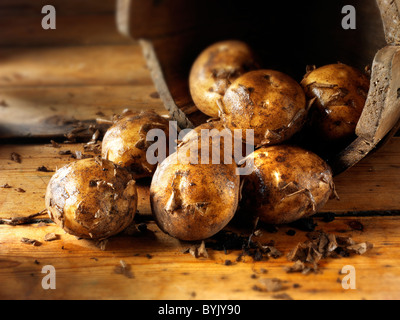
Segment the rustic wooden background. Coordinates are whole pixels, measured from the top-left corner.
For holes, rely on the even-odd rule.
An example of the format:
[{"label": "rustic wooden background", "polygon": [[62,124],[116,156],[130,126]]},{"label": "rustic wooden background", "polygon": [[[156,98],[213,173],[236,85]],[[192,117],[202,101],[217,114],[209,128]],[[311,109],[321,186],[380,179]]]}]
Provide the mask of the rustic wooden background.
[{"label": "rustic wooden background", "polygon": [[[284,267],[292,264],[284,257],[298,242],[306,240],[306,232],[289,226],[280,226],[275,234],[262,229],[262,239],[266,241],[274,240],[276,247],[285,255],[277,259],[254,261],[250,256],[241,262],[225,265],[226,260],[235,260],[238,252],[209,251],[209,259],[197,258],[182,252],[193,244],[178,241],[162,233],[152,221],[148,198],[148,181],[139,182],[139,219],[147,224],[148,232],[114,237],[103,247],[91,241],[77,239],[65,233],[50,221],[16,226],[0,224],[0,299],[289,299],[400,299],[400,195],[400,138],[395,137],[387,145],[335,179],[340,201],[331,200],[315,220],[317,228],[340,235],[348,235],[361,242],[366,241],[372,242],[375,247],[364,255],[323,260],[320,274],[285,273]],[[71,117],[80,120],[93,120],[101,116],[106,118],[127,108],[134,110],[152,108],[161,113],[166,113],[153,84],[139,45],[135,42],[120,35],[115,28],[115,0],[98,1],[56,0],[49,1],[5,0],[0,2],[0,132],[4,134],[0,144],[0,185],[8,184],[12,188],[0,188],[0,219],[27,216],[44,209],[44,191],[53,173],[36,170],[41,166],[54,170],[73,160],[70,155],[59,155],[60,150],[83,151],[82,143],[70,144],[55,148],[51,145],[47,130],[56,130],[45,121],[54,116]],[[41,28],[41,7],[46,4],[54,4],[57,10],[57,30],[45,30]],[[345,264],[355,266],[357,274],[357,289],[344,290],[340,283],[343,276],[339,272]],[[54,265],[56,272],[56,290],[44,290],[40,284],[44,276],[41,272],[44,265]],[[266,278],[278,278],[285,282],[284,288],[278,292],[254,290]],[[42,139],[14,139],[6,135],[9,131],[23,133],[36,132]],[[332,212],[337,217],[331,222],[323,222],[323,213]],[[35,246],[21,242],[21,238],[36,239],[41,245]],[[54,232],[58,238],[50,242],[44,241],[44,235]],[[363,230],[355,230],[350,227],[354,219],[364,226]],[[13,152],[21,154],[21,163],[10,160]],[[121,259],[126,265],[126,274],[120,274]],[[290,228],[296,231],[294,237],[286,234]]]}]

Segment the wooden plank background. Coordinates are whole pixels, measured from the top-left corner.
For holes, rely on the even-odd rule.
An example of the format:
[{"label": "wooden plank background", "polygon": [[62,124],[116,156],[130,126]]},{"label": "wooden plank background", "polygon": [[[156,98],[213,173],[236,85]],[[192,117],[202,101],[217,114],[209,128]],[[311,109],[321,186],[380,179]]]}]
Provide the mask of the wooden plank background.
[{"label": "wooden plank background", "polygon": [[[370,241],[375,247],[364,255],[323,261],[320,266],[322,273],[306,275],[285,273],[284,267],[290,265],[285,256],[298,242],[306,239],[306,232],[289,226],[280,226],[275,234],[262,229],[261,241],[274,241],[276,246],[284,255],[280,258],[256,262],[247,256],[244,262],[235,262],[238,251],[226,253],[209,249],[209,259],[197,258],[181,252],[194,244],[179,241],[162,233],[151,219],[148,189],[149,180],[139,182],[139,208],[138,221],[145,221],[149,231],[131,236],[121,234],[110,239],[103,250],[94,242],[77,239],[50,222],[16,226],[0,224],[0,299],[289,299],[400,299],[400,217],[400,138],[393,138],[387,145],[335,179],[340,201],[330,200],[321,213],[334,212],[337,218],[331,222],[324,222],[322,217],[315,218],[317,228],[340,235],[350,235],[357,241]],[[137,43],[118,34],[115,27],[114,1],[49,1],[6,0],[0,3],[0,128],[41,124],[44,119],[53,116],[73,117],[80,120],[92,120],[99,117],[99,112],[106,118],[127,108],[138,110],[150,107],[165,115],[165,109],[156,92],[140,48]],[[0,218],[20,217],[44,210],[44,192],[53,172],[41,172],[36,169],[42,165],[53,171],[74,159],[68,155],[59,155],[60,150],[83,151],[81,144],[69,144],[54,149],[49,140],[4,140],[0,141],[0,185],[9,184],[12,188],[0,188]],[[41,15],[37,12],[45,2],[57,7],[57,30],[45,31],[40,28]],[[340,270],[344,265],[353,265],[357,272],[357,290],[342,289]],[[44,265],[53,265],[57,272],[57,290],[43,290],[41,283],[44,275],[41,271]],[[284,281],[284,289],[278,292],[268,292],[253,290],[264,278],[278,278]],[[128,277],[116,272],[122,259],[129,270]],[[22,237],[39,240],[42,245],[34,246],[20,242]],[[364,227],[363,231],[353,230],[348,223],[354,220],[361,222]],[[43,236],[53,231],[58,239],[47,243]],[[11,160],[11,152],[21,154],[21,164]],[[295,230],[295,236],[286,235],[287,230]],[[250,232],[230,225],[237,232]],[[232,265],[224,265],[227,259],[234,261]],[[363,212],[357,216],[347,216],[355,212]]]},{"label": "wooden plank background", "polygon": [[[369,217],[362,220],[365,228],[365,232],[355,232],[349,228],[348,224],[353,218],[344,217],[327,224],[317,219],[319,226],[327,231],[343,235],[351,234],[356,241],[373,240],[374,248],[369,252],[361,256],[327,260],[320,264],[321,273],[305,275],[296,273],[287,274],[283,267],[291,265],[284,257],[255,262],[250,257],[246,257],[244,262],[235,262],[238,252],[209,251],[210,259],[197,258],[181,252],[192,244],[183,243],[164,234],[152,223],[148,224],[149,233],[138,236],[118,236],[109,240],[105,251],[100,250],[93,242],[77,239],[62,232],[54,225],[34,225],[28,228],[19,226],[15,227],[1,226],[0,241],[1,245],[0,274],[1,281],[0,298],[17,299],[197,299],[260,299],[264,300],[279,299],[283,292],[293,299],[399,299],[400,272],[399,264],[393,263],[400,260],[398,247],[399,221],[398,217]],[[298,231],[294,237],[286,235],[288,227],[283,227],[276,233],[264,233],[262,237],[266,240],[275,240],[277,248],[286,254],[297,242],[306,240],[305,233]],[[344,276],[339,273],[345,265],[353,265],[356,270],[356,290],[346,290],[342,288],[341,281]],[[41,283],[44,276],[41,271],[44,265],[53,265],[56,270],[56,290],[42,290]],[[261,286],[260,279],[275,278],[284,280],[284,290],[276,292],[262,292],[254,290],[254,286]],[[60,239],[34,247],[20,242],[21,236],[41,241],[48,232],[55,232]],[[131,278],[115,272],[122,259],[131,273]],[[233,260],[233,265],[225,265],[225,260]]]}]

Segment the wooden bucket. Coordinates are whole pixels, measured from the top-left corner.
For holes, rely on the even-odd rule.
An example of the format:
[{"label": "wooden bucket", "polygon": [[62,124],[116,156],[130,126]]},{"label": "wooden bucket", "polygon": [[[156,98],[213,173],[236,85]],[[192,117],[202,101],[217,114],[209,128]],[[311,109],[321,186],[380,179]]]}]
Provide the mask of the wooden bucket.
[{"label": "wooden bucket", "polygon": [[[155,1],[131,0],[117,0],[117,26],[121,33],[140,41],[155,85],[165,106],[181,128],[194,127],[206,121],[207,117],[198,110],[191,99],[188,87],[188,79],[191,66],[199,53],[209,45],[217,41],[229,39],[238,39],[243,40],[253,47],[267,67],[287,73],[300,82],[307,65],[320,66],[340,61],[363,70],[367,66],[371,66],[371,77],[370,88],[364,109],[356,129],[356,136],[353,141],[328,159],[335,174],[342,172],[355,164],[373,150],[383,145],[399,129],[400,107],[400,0],[330,0],[324,1],[316,0],[302,1],[296,4],[289,4],[283,1],[255,1],[221,0],[217,1],[205,0],[159,0]],[[344,29],[341,24],[346,12],[342,9],[349,4],[356,9],[356,29]]]}]

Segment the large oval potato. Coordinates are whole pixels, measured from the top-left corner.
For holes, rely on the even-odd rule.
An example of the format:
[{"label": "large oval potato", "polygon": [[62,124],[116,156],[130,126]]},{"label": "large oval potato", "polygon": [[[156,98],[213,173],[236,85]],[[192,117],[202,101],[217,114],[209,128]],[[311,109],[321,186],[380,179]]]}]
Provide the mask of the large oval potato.
[{"label": "large oval potato", "polygon": [[359,70],[341,63],[324,66],[311,71],[306,74],[301,82],[306,94],[309,99],[315,99],[310,109],[312,133],[324,141],[333,141],[340,142],[352,138],[355,133],[355,129],[365,104],[369,88],[369,78]]},{"label": "large oval potato", "polygon": [[[128,112],[118,119],[107,131],[104,136],[102,143],[102,157],[111,161],[120,166],[130,170],[134,179],[152,176],[157,164],[149,164],[146,158],[146,154],[148,147],[153,143],[146,140],[147,133],[152,129],[160,129],[165,133],[166,141],[168,143],[169,129],[169,125],[168,120],[159,115],[153,111],[144,111],[140,112]],[[167,153],[168,149],[166,145]]]},{"label": "large oval potato", "polygon": [[[227,225],[234,215],[238,206],[240,178],[236,173],[236,164],[231,160],[231,164],[222,163],[213,165],[210,159],[209,164],[202,164],[199,160],[201,148],[192,142],[186,144],[168,157],[158,166],[152,180],[150,190],[150,198],[153,215],[160,229],[166,233],[178,239],[188,241],[205,239],[211,237]],[[200,162],[194,165],[192,161],[185,161],[192,146],[199,151],[194,157],[190,154],[191,159]]]},{"label": "large oval potato", "polygon": [[46,207],[51,219],[67,232],[78,237],[93,239],[103,239],[119,233],[132,223],[137,209],[137,193],[135,182],[127,170],[118,167],[110,161],[98,158],[89,158],[73,162],[57,170],[48,184],[45,199]]},{"label": "large oval potato", "polygon": [[191,69],[189,77],[189,88],[193,101],[200,111],[212,117],[219,117],[219,109],[217,104],[217,100],[221,99],[229,86],[235,79],[244,73],[259,68],[252,51],[248,45],[240,41],[232,40],[215,43],[205,49],[196,59]]},{"label": "large oval potato", "polygon": [[243,207],[248,214],[258,216],[261,221],[272,224],[288,223],[315,214],[327,201],[334,190],[331,169],[320,157],[313,153],[294,146],[280,145],[278,146],[262,147],[249,156],[254,160],[252,173],[245,177],[242,191],[243,197]]},{"label": "large oval potato", "polygon": [[[293,79],[289,76],[278,71],[270,70],[257,70],[246,73],[234,81],[225,93],[222,106],[223,110],[221,118],[227,128],[234,129],[254,129],[254,144],[257,146],[277,144],[283,142],[291,137],[302,128],[307,113],[305,95],[300,85]],[[243,140],[246,141],[245,133],[243,130]]]}]

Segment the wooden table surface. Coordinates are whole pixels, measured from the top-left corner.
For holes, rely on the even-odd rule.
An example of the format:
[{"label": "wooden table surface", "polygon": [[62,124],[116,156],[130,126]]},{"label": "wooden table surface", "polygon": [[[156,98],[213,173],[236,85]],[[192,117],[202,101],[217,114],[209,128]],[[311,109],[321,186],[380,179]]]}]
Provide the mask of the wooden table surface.
[{"label": "wooden table surface", "polygon": [[[0,299],[301,299],[400,299],[400,138],[393,138],[387,145],[335,179],[340,200],[330,200],[315,220],[319,229],[339,235],[347,235],[359,242],[369,241],[375,246],[365,254],[320,261],[320,274],[287,273],[284,268],[293,264],[286,259],[286,254],[298,243],[306,240],[306,232],[291,226],[280,226],[276,233],[262,228],[260,239],[265,242],[273,240],[276,248],[284,254],[281,258],[256,261],[249,256],[237,263],[238,250],[225,252],[208,249],[209,258],[196,258],[184,251],[193,243],[181,242],[162,233],[151,219],[148,192],[148,181],[139,182],[139,220],[147,224],[147,231],[129,235],[117,235],[101,245],[92,241],[76,239],[49,221],[15,226],[0,223]],[[28,25],[16,27],[18,37],[0,27],[0,126],[40,124],[47,118],[53,116],[73,117],[79,120],[92,120],[99,117],[100,112],[106,118],[127,108],[138,110],[152,108],[165,115],[165,110],[155,90],[139,46],[135,42],[125,39],[107,27],[113,25],[111,1],[105,1],[100,13],[79,19],[67,14],[60,16],[57,32],[31,31],[37,27],[33,18],[28,19]],[[54,148],[48,139],[2,140],[0,147],[0,185],[8,184],[11,188],[0,188],[0,219],[28,216],[44,209],[44,191],[53,173],[36,170],[43,165],[52,171],[73,160],[70,155],[59,155],[60,150],[83,151],[82,144],[76,143]],[[339,273],[345,265],[354,266],[356,273],[356,289],[343,289],[341,282],[344,275]],[[42,267],[52,265],[56,271],[56,289],[42,289]],[[258,290],[265,279],[278,278],[283,282],[283,288],[277,292]],[[324,223],[323,213],[335,213],[335,220]],[[36,239],[40,245],[35,246],[21,242],[22,238]],[[44,241],[44,235],[54,232],[58,238],[53,241]],[[351,221],[359,221],[363,226],[363,230],[353,230]],[[13,151],[21,155],[21,163],[10,160]],[[249,234],[248,230],[229,225],[228,229]],[[126,273],[121,273],[121,263],[126,266]],[[291,236],[286,233],[293,229],[296,233]],[[5,1],[5,6],[12,5],[13,1]],[[80,28],[83,20],[88,28]],[[0,18],[0,25],[8,23]],[[227,266],[226,260],[232,260],[232,264]]]}]

